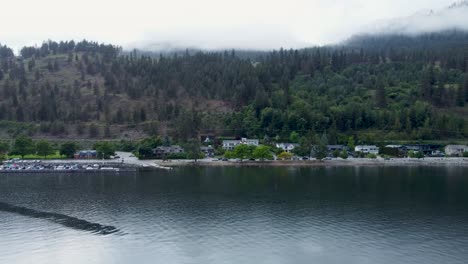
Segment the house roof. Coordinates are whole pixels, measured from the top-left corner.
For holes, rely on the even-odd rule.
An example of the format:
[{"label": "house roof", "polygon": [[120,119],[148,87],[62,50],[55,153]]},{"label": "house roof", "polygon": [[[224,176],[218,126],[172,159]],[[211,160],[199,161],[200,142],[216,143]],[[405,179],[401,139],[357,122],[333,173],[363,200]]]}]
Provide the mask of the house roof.
[{"label": "house roof", "polygon": [[391,148],[400,148],[403,146],[401,145],[387,145],[384,147]]},{"label": "house roof", "polygon": [[446,148],[453,149],[461,149],[468,148],[468,146],[464,145],[447,145]]},{"label": "house roof", "polygon": [[299,146],[299,144],[295,143],[277,143],[276,145],[291,146]]}]

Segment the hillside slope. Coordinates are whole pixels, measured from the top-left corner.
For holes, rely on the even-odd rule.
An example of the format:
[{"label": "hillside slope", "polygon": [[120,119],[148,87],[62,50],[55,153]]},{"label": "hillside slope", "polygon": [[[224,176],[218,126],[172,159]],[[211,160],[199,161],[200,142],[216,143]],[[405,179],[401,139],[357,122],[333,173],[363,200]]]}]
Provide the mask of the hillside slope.
[{"label": "hillside slope", "polygon": [[183,140],[202,134],[210,134],[223,136],[278,137],[287,140],[311,139],[316,134],[326,134],[330,142],[341,142],[351,135],[371,141],[377,139],[436,139],[466,138],[468,134],[467,108],[468,96],[468,51],[467,46],[468,34],[456,31],[431,34],[432,41],[427,35],[402,39],[406,45],[401,45],[397,37],[381,36],[362,37],[341,47],[328,47],[299,50],[283,50],[262,53],[256,61],[236,56],[235,52],[201,53],[154,57],[121,52],[120,48],[86,41],[78,42],[45,42],[40,48],[26,47],[21,51],[21,57],[15,57],[8,47],[1,46],[0,51],[0,126],[3,131],[3,137],[12,136],[25,131],[37,136],[84,138],[91,137],[122,138],[137,138],[150,134],[168,135]]}]

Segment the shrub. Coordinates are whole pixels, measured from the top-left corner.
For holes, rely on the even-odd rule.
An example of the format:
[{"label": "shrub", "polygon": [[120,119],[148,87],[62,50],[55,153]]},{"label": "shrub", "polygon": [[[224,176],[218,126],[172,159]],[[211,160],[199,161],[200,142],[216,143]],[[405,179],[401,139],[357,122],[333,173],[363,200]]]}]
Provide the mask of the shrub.
[{"label": "shrub", "polygon": [[273,159],[273,157],[271,153],[270,147],[264,145],[260,145],[255,148],[252,153],[252,156],[257,159]]},{"label": "shrub", "polygon": [[377,157],[377,155],[372,153],[370,153],[366,155],[366,157],[372,159],[376,159]]},{"label": "shrub", "polygon": [[234,158],[234,155],[232,151],[225,151],[224,153],[224,157],[228,159],[230,159]]},{"label": "shrub", "polygon": [[101,141],[103,142],[98,142],[94,144],[94,148],[96,149],[97,153],[97,157],[100,158],[105,157],[103,158],[107,159],[112,155],[114,155],[115,151],[115,147],[113,143],[106,141]]},{"label": "shrub", "polygon": [[286,152],[282,152],[278,155],[278,159],[285,160],[291,160],[291,159],[293,155],[290,153]]},{"label": "shrub", "polygon": [[339,155],[339,157],[343,159],[347,159],[348,157],[348,152],[345,150],[343,150]]},{"label": "shrub", "polygon": [[424,153],[419,151],[413,151],[411,149],[408,153],[408,156],[411,158],[416,158],[421,159],[419,158],[424,158]]}]

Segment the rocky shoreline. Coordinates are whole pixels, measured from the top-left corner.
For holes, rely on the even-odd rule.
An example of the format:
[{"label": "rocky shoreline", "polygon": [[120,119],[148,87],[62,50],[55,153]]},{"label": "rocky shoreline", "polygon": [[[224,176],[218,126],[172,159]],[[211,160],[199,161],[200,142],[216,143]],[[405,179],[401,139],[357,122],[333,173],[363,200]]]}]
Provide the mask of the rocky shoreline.
[{"label": "rocky shoreline", "polygon": [[316,167],[339,166],[419,166],[468,166],[468,158],[421,158],[423,159],[407,158],[379,159],[368,159],[364,158],[348,159],[338,159],[322,160],[298,160],[254,161],[247,160],[243,161],[216,161],[204,159],[196,161],[190,160],[173,160],[169,161],[155,160],[154,162],[160,166],[170,167],[189,166],[273,166]]}]

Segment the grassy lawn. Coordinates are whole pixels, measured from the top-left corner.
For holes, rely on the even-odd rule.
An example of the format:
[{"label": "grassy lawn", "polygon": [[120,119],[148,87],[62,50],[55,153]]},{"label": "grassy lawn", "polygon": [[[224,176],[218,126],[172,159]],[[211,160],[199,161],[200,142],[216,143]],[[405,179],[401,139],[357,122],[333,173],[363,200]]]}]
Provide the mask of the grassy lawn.
[{"label": "grassy lawn", "polygon": [[[62,155],[60,155],[58,151],[54,154],[46,156],[48,157],[41,156],[34,154],[25,155],[23,159],[41,160],[46,159],[66,159],[66,156]],[[23,158],[19,155],[7,155],[6,154],[5,159],[10,159],[17,158],[21,159]]]}]

